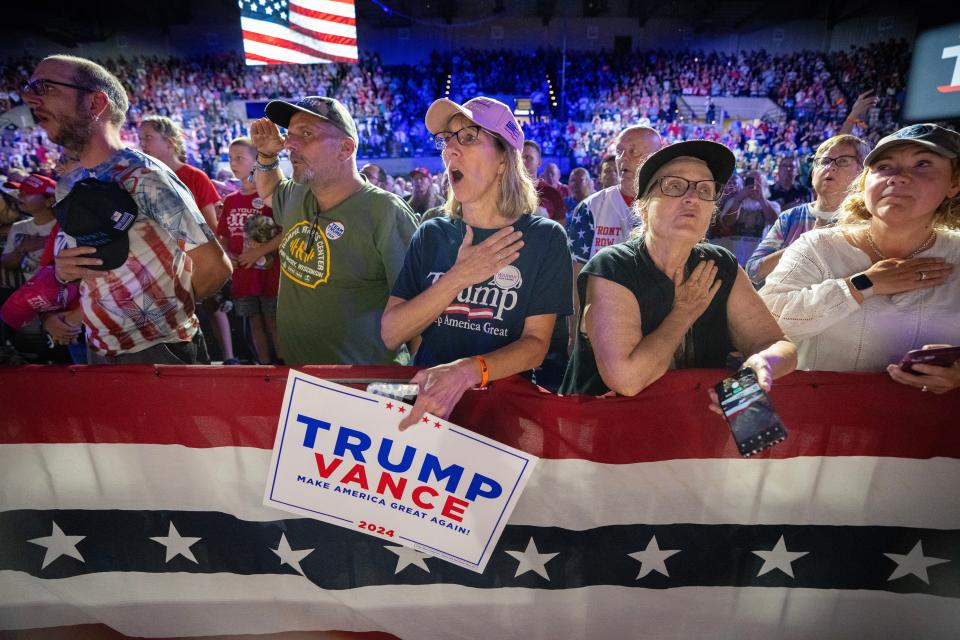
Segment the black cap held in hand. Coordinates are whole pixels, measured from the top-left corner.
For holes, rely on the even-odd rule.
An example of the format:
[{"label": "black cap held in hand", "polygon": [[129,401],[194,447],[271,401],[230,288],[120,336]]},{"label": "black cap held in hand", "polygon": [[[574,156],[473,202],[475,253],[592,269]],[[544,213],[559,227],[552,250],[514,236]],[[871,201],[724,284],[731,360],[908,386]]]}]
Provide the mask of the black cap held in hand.
[{"label": "black cap held in hand", "polygon": [[118,268],[126,262],[129,252],[128,232],[138,216],[138,207],[128,192],[115,182],[87,178],[76,183],[68,195],[54,206],[54,211],[62,230],[77,240],[77,246],[92,246],[98,250],[88,256],[101,259],[103,264],[86,267],[95,270],[105,271]]}]

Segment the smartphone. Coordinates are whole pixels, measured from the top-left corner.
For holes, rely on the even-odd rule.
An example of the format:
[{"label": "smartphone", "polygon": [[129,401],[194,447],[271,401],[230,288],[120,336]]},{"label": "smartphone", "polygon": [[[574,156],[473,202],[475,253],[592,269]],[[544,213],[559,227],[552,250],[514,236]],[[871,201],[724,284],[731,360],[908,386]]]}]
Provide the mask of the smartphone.
[{"label": "smartphone", "polygon": [[755,183],[755,179],[753,176],[749,176],[745,178],[744,183],[746,187],[753,187]]},{"label": "smartphone", "polygon": [[920,363],[944,367],[950,367],[958,360],[960,360],[960,346],[951,346],[926,349],[911,350],[904,355],[899,365],[902,370],[908,372],[923,375],[919,372],[913,370],[912,365]]},{"label": "smartphone", "polygon": [[733,438],[742,456],[749,457],[787,438],[787,432],[766,394],[760,386],[755,372],[749,368],[742,368],[732,377],[725,379],[715,387],[723,413],[729,423]]},{"label": "smartphone", "polygon": [[417,398],[419,387],[415,384],[410,384],[375,382],[367,385],[366,392],[401,401],[411,405],[415,404]]}]

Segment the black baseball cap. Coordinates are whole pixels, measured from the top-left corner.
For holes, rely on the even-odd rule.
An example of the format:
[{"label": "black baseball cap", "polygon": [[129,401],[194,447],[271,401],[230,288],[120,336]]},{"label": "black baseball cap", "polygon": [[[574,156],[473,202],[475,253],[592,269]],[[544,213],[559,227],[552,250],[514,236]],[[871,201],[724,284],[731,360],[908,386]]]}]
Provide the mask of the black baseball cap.
[{"label": "black baseball cap", "polygon": [[886,150],[894,146],[911,143],[919,145],[933,152],[950,159],[960,158],[960,133],[929,123],[924,123],[905,127],[881,139],[865,159],[864,166],[869,166]]},{"label": "black baseball cap", "polygon": [[734,171],[736,159],[731,150],[724,145],[715,142],[703,140],[694,140],[671,144],[663,147],[648,157],[641,167],[637,174],[637,196],[645,195],[653,177],[662,166],[679,157],[693,157],[704,161],[708,166],[715,181],[724,184],[729,180]]},{"label": "black baseball cap", "polygon": [[88,178],[76,183],[67,196],[54,205],[54,211],[62,230],[77,241],[77,246],[90,246],[98,248],[95,253],[88,256],[101,259],[103,264],[86,267],[94,270],[105,271],[118,268],[126,262],[129,252],[128,232],[138,216],[138,207],[128,192],[115,182]]},{"label": "black baseball cap", "polygon": [[295,112],[301,112],[316,116],[330,123],[358,143],[358,138],[356,125],[351,115],[344,105],[336,99],[323,96],[308,96],[295,103],[279,100],[272,100],[265,106],[265,115],[273,122],[285,128],[289,128],[289,122]]}]

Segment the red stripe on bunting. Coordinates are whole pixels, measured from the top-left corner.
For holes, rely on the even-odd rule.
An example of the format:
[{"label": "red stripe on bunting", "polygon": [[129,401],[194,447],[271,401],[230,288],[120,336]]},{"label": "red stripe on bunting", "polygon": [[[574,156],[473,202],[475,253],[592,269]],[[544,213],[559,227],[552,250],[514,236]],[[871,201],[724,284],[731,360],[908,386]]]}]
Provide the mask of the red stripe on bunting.
[{"label": "red stripe on bunting", "polygon": [[[47,367],[33,366],[0,369],[0,443],[51,443],[64,442],[177,444],[197,448],[228,446],[272,448],[288,370],[282,367],[191,367],[155,366]],[[605,463],[627,463],[677,459],[738,457],[724,420],[708,410],[707,389],[726,375],[720,370],[672,371],[635,398],[562,398],[543,392],[519,377],[495,382],[490,390],[466,392],[450,421],[538,456],[557,459],[582,459]],[[955,429],[960,411],[960,392],[935,396],[895,383],[884,374],[796,372],[776,384],[770,396],[790,434],[787,440],[759,456],[777,458],[804,456],[880,456],[913,458],[960,457],[960,430]],[[416,369],[397,367],[306,367],[301,370],[317,377],[345,381],[360,388],[373,379],[409,380]]]}]

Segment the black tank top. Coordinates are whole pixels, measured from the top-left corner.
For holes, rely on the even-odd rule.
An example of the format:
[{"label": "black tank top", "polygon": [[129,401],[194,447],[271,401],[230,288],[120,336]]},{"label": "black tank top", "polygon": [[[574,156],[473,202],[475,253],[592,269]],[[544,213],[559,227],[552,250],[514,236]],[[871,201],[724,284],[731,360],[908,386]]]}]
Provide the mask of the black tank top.
[{"label": "black tank top", "polygon": [[[658,268],[649,256],[642,237],[602,249],[586,264],[579,275],[577,285],[581,303],[579,326],[586,300],[587,279],[592,276],[606,279],[621,285],[633,292],[640,308],[642,335],[647,336],[657,329],[672,309],[674,298],[674,282]],[[706,310],[695,322],[675,360],[675,368],[723,368],[726,364],[727,355],[734,350],[730,336],[726,312],[727,302],[739,269],[735,256],[724,248],[711,244],[701,243],[694,246],[686,265],[687,274],[703,260],[714,260],[722,285]],[[576,394],[602,395],[610,391],[599,374],[592,346],[588,338],[578,331],[573,352],[560,391],[563,395]]]}]

